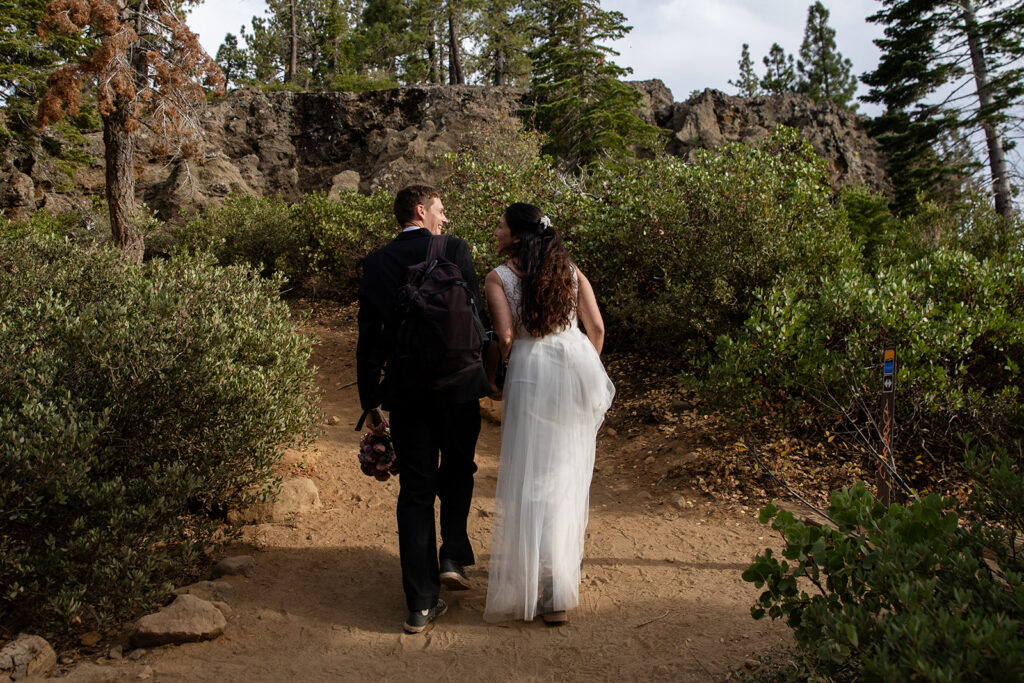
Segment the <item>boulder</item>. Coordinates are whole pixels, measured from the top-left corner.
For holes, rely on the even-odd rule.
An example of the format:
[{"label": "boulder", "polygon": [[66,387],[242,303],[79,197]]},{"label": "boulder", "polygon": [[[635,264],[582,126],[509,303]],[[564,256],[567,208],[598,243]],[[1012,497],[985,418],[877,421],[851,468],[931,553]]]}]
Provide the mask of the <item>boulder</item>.
[{"label": "boulder", "polygon": [[283,482],[277,499],[270,502],[258,503],[245,510],[238,511],[233,510],[228,513],[228,519],[233,523],[258,523],[287,521],[298,515],[307,513],[322,507],[318,491],[313,481],[305,477],[297,477]]},{"label": "boulder", "polygon": [[130,637],[130,641],[133,647],[150,647],[168,644],[176,644],[213,639],[222,634],[227,623],[224,614],[212,603],[189,594],[178,595],[172,604],[155,613],[141,617],[136,623]]},{"label": "boulder", "polygon": [[46,640],[38,636],[27,634],[20,634],[0,650],[0,681],[19,681],[31,676],[42,676],[48,673],[57,663],[56,653]]}]

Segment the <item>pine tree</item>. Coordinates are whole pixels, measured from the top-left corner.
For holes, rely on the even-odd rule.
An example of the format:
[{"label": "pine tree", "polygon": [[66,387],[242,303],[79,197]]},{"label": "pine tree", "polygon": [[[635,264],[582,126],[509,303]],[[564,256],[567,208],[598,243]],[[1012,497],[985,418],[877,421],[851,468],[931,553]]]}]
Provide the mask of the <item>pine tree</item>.
[{"label": "pine tree", "polygon": [[[39,104],[38,122],[42,127],[77,113],[85,83],[95,88],[97,107],[103,122],[106,194],[114,242],[129,261],[141,262],[144,249],[143,237],[136,224],[135,178],[135,133],[143,119],[167,151],[188,157],[201,151],[202,128],[197,116],[197,106],[205,102],[204,85],[222,90],[223,77],[215,62],[203,50],[196,35],[190,31],[184,19],[183,6],[198,2],[170,2],[163,0],[55,0],[49,4],[39,27],[42,37],[64,34],[81,41],[82,49],[76,59],[53,70],[47,80],[47,90]],[[84,34],[92,41],[81,40]]]},{"label": "pine tree", "polygon": [[216,60],[228,84],[238,85],[250,80],[249,63],[245,50],[239,47],[237,38],[233,33],[228,33],[217,51]]},{"label": "pine tree", "polygon": [[991,190],[997,212],[1009,221],[1013,212],[1012,197],[1004,136],[1008,127],[1020,123],[1019,108],[1024,101],[1024,49],[1020,44],[1024,29],[1024,10],[1019,2],[1004,0],[883,0],[884,8],[868,19],[885,26],[885,38],[875,41],[883,53],[877,68],[862,78],[871,88],[864,100],[885,106],[884,114],[874,121],[872,128],[889,157],[889,173],[894,185],[896,210],[915,211],[920,195],[930,196],[951,177],[971,172],[962,165],[944,163],[935,149],[936,140],[947,139],[945,147],[955,147],[956,142],[978,133],[985,146],[977,154],[988,161]]},{"label": "pine tree", "polygon": [[794,56],[786,54],[784,50],[778,43],[774,43],[770,49],[769,54],[762,59],[766,69],[766,74],[760,81],[761,88],[769,94],[776,95],[796,91],[797,79],[794,64]]},{"label": "pine tree", "polygon": [[618,54],[604,43],[624,36],[630,30],[621,12],[601,10],[599,0],[551,0],[536,4],[531,8],[541,35],[538,45],[530,52],[533,62],[531,106],[528,111],[537,126],[548,134],[545,151],[559,158],[567,169],[578,169],[602,157],[622,160],[632,156],[634,146],[660,152],[664,142],[661,130],[643,122],[637,113],[640,92],[619,79],[629,71],[609,59]]},{"label": "pine tree", "polygon": [[[45,91],[47,74],[60,64],[72,59],[88,38],[84,36],[50,36],[45,40],[37,34],[36,27],[43,18],[48,0],[0,0],[0,86],[0,97],[7,125],[13,134],[25,140],[33,140],[37,133],[35,124],[37,103]],[[2,124],[0,124],[0,136],[5,137]]]},{"label": "pine tree", "polygon": [[739,61],[739,78],[735,81],[730,80],[729,84],[738,88],[738,94],[743,97],[753,97],[759,95],[761,91],[760,82],[754,70],[753,62],[750,55],[749,48],[749,44],[745,43],[742,45],[741,57]]},{"label": "pine tree", "polygon": [[856,109],[856,104],[850,105],[857,90],[857,77],[851,74],[852,62],[848,59],[844,59],[837,50],[835,38],[835,30],[828,25],[829,10],[819,1],[809,7],[803,42],[800,51],[800,60],[796,63],[799,74],[798,89],[807,94],[816,102],[830,101],[841,107]]},{"label": "pine tree", "polygon": [[484,5],[474,18],[473,32],[480,42],[481,48],[479,54],[471,57],[472,69],[479,73],[486,82],[493,85],[526,85],[529,81],[531,63],[527,53],[531,40],[531,27],[529,14],[523,11],[519,0],[493,0]]}]

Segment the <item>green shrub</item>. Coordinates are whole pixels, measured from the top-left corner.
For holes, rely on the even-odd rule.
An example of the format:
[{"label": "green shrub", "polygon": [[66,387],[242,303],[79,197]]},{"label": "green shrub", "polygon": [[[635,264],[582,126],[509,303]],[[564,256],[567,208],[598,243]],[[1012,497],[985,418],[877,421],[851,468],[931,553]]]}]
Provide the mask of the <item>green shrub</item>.
[{"label": "green shrub", "polygon": [[265,274],[281,273],[296,287],[308,293],[350,300],[354,298],[359,280],[359,264],[366,253],[382,244],[396,233],[392,209],[393,197],[382,191],[367,195],[344,191],[336,202],[319,193],[308,195],[296,204],[290,204],[278,196],[261,198],[247,195],[232,197],[222,206],[188,223],[179,234],[180,244],[213,253],[222,264],[249,264]]},{"label": "green shrub", "polygon": [[823,163],[795,130],[780,128],[760,146],[730,144],[711,151],[701,151],[692,165],[671,157],[639,162],[629,170],[598,171],[589,181],[589,191],[597,197],[585,223],[573,227],[571,238],[575,253],[603,302],[612,338],[619,329],[619,344],[649,350],[666,357],[696,358],[704,355],[718,335],[734,331],[748,316],[757,288],[770,285],[778,275],[794,265],[811,262],[826,268],[828,262],[844,256],[833,247],[836,219],[829,205],[829,189]]},{"label": "green shrub", "polygon": [[[972,434],[997,447],[1024,437],[1024,375],[1020,364],[1024,354],[1024,261],[980,261],[965,252],[940,248],[913,263],[894,263],[870,277],[854,265],[829,274],[792,273],[763,296],[739,334],[718,339],[717,358],[707,377],[707,387],[727,404],[739,407],[782,396],[788,401],[788,415],[819,434],[838,418],[835,410],[878,395],[881,350],[890,345],[897,349],[897,383],[896,419],[899,442],[939,455],[952,453],[956,464],[962,434]],[[819,401],[830,395],[831,408]]]},{"label": "green shrub", "polygon": [[[833,493],[827,513],[838,525],[821,527],[795,521],[792,514],[771,504],[761,511],[760,520],[782,534],[785,544],[781,561],[767,548],[742,575],[745,580],[765,589],[752,611],[753,618],[785,618],[816,676],[829,680],[917,680],[940,681],[979,680],[1020,680],[1024,673],[1024,561],[1005,541],[978,523],[965,525],[949,501],[934,494],[905,506],[886,507],[874,500],[862,483]],[[1024,482],[1018,469],[1015,476],[1017,490],[1024,489]]]},{"label": "green shrub", "polygon": [[310,364],[312,337],[297,332],[277,294],[280,281],[262,279],[244,267],[216,267],[204,259],[186,256],[137,266],[125,263],[116,252],[32,234],[0,243],[0,453],[0,621],[97,619],[100,623],[140,609],[165,587],[164,583],[193,562],[218,523],[216,513],[273,491],[272,471],[282,446],[310,436],[317,417],[318,397]]}]

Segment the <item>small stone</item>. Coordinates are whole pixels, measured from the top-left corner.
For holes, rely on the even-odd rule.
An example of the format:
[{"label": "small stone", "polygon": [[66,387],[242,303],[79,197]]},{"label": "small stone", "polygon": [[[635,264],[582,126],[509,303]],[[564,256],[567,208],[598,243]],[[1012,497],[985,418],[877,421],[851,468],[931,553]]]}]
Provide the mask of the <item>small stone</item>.
[{"label": "small stone", "polygon": [[45,675],[57,664],[57,655],[46,640],[38,636],[26,634],[20,634],[0,650],[0,680],[12,680],[16,681],[28,677]]},{"label": "small stone", "polygon": [[73,657],[65,655],[60,657],[58,661],[62,665],[72,665],[75,661]]},{"label": "small stone", "polygon": [[140,648],[133,650],[129,653],[128,658],[133,661],[137,661],[143,657],[146,654],[147,650],[143,648]]},{"label": "small stone", "polygon": [[222,634],[226,625],[226,620],[222,612],[209,602],[188,594],[178,596],[172,604],[156,613],[143,616],[136,623],[131,638],[132,644],[142,646],[155,646],[213,639]]},{"label": "small stone", "polygon": [[607,427],[605,431],[608,436],[614,437],[618,436],[618,434],[617,430],[611,427]]},{"label": "small stone", "polygon": [[153,674],[153,670],[151,666],[146,666],[138,675],[138,680],[146,680],[152,678]]},{"label": "small stone", "polygon": [[108,655],[109,659],[118,660],[122,659],[123,655],[123,646],[120,645],[116,645],[109,649]]},{"label": "small stone", "polygon": [[92,647],[99,643],[102,638],[101,634],[95,631],[90,631],[81,635],[79,639],[80,644],[87,647]]},{"label": "small stone", "polygon": [[308,533],[306,537],[307,540],[312,540],[314,539],[314,535],[312,533]]},{"label": "small stone", "polygon": [[327,420],[327,424],[332,426],[340,424],[341,420],[338,416],[334,415]]},{"label": "small stone", "polygon": [[256,564],[254,556],[250,555],[243,555],[226,558],[217,563],[213,568],[213,578],[218,578],[228,575],[237,575],[250,576],[255,568]]},{"label": "small stone", "polygon": [[744,662],[744,667],[747,669],[752,671],[760,667],[760,662],[756,660],[752,659],[746,659]]},{"label": "small stone", "polygon": [[652,455],[645,458],[644,463],[644,464],[649,465],[653,464],[655,461],[655,457]]},{"label": "small stone", "polygon": [[226,603],[218,601],[213,601],[212,604],[218,609],[219,609],[226,619],[230,618],[232,614],[232,610],[230,606]]}]

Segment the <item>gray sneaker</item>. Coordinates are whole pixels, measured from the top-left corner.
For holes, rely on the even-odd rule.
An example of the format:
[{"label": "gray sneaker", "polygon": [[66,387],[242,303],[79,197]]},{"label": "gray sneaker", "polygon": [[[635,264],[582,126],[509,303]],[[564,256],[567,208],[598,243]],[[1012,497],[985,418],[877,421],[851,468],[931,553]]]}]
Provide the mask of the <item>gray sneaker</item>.
[{"label": "gray sneaker", "polygon": [[403,626],[406,633],[419,633],[423,631],[429,623],[446,612],[448,606],[440,597],[434,607],[425,610],[411,611],[408,616]]}]

